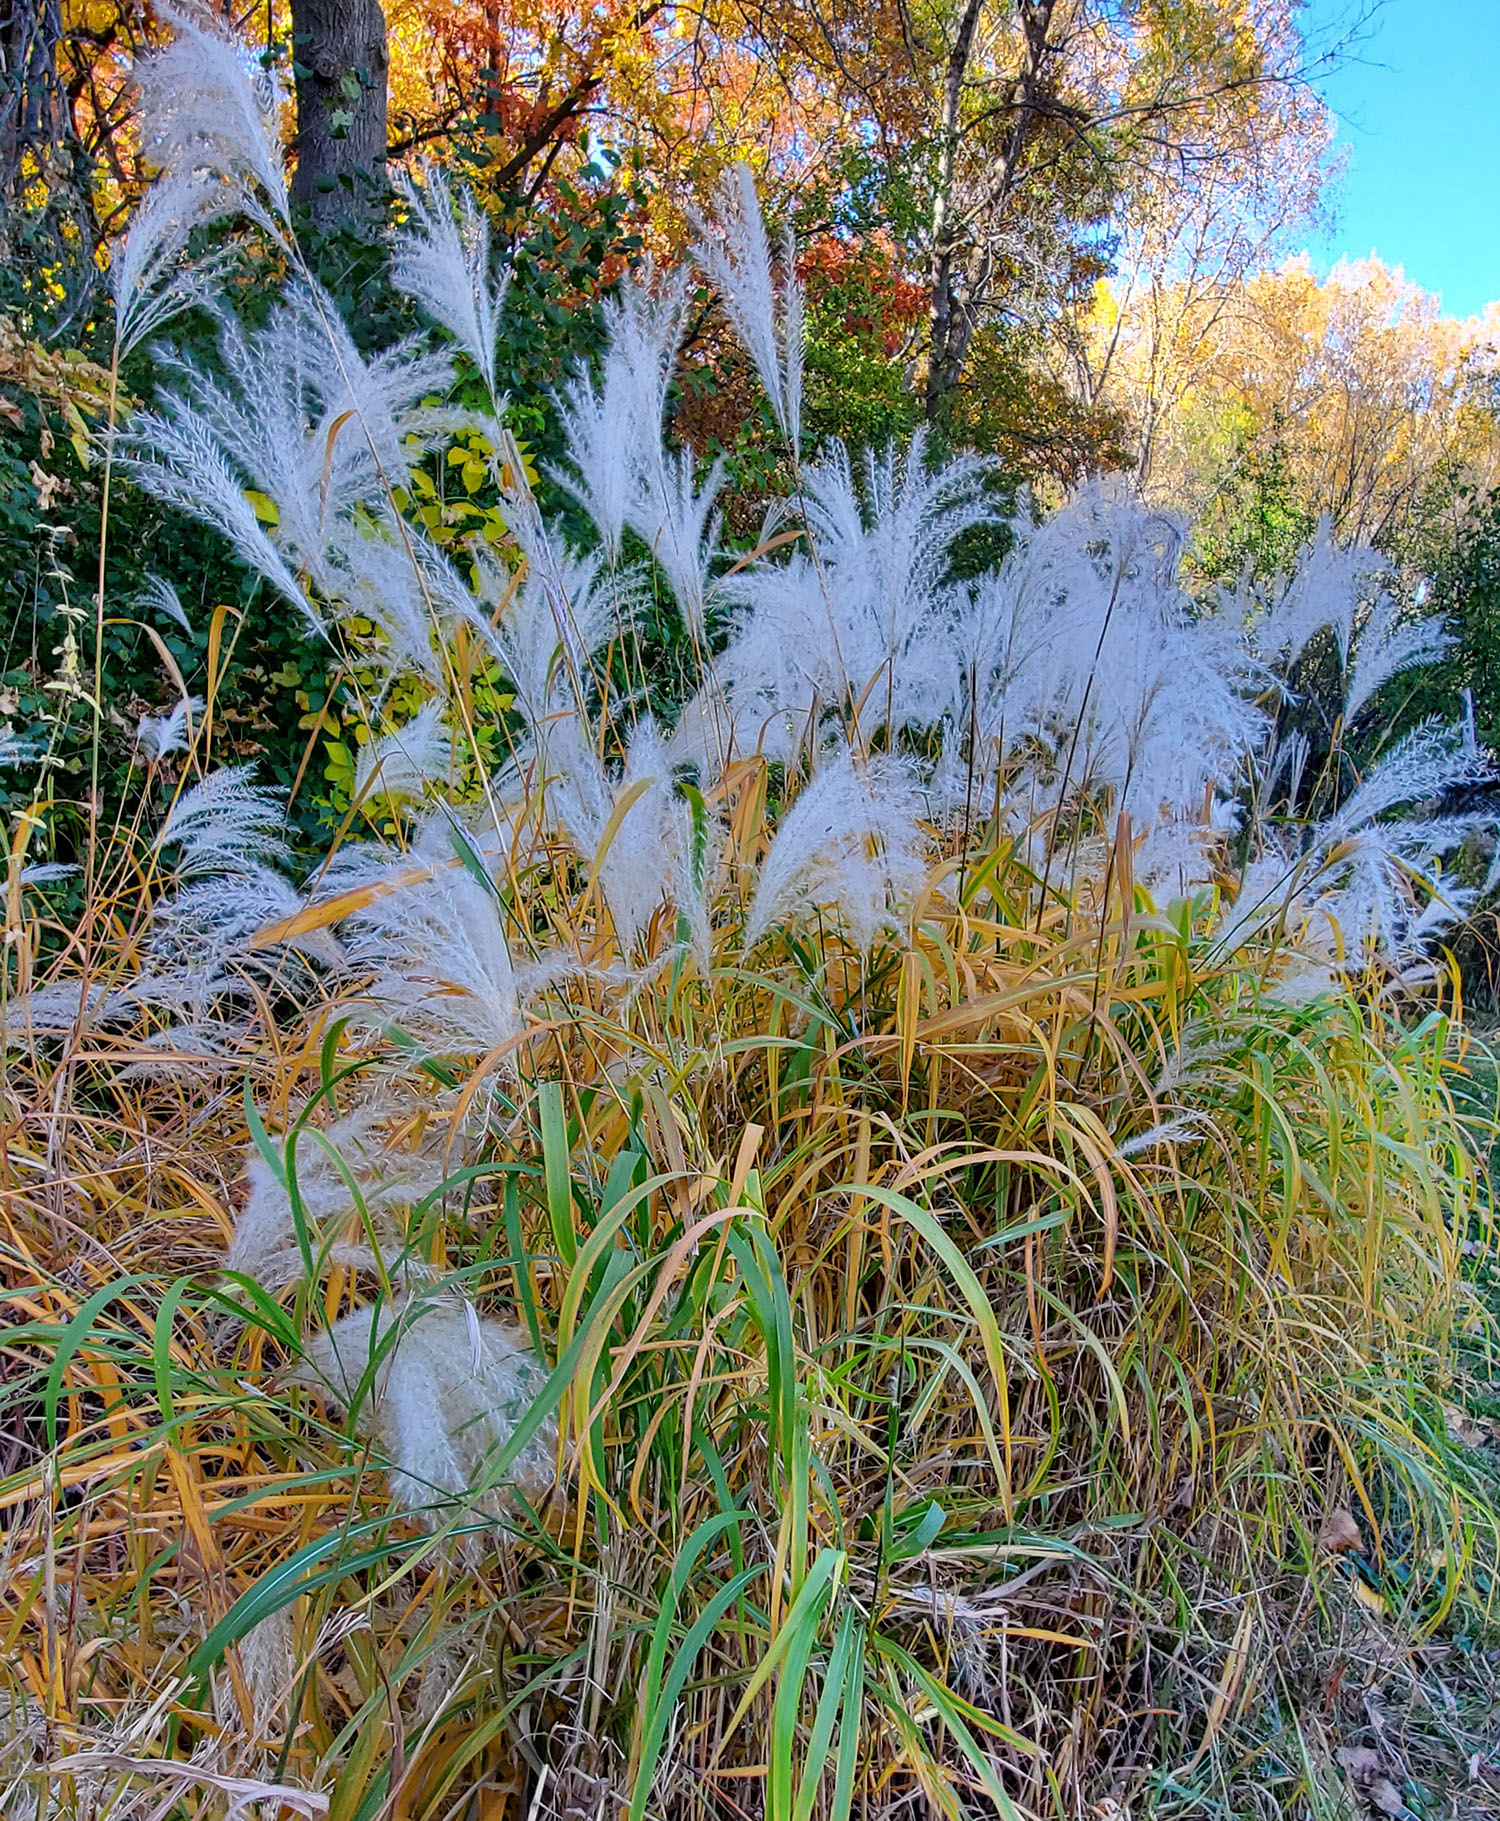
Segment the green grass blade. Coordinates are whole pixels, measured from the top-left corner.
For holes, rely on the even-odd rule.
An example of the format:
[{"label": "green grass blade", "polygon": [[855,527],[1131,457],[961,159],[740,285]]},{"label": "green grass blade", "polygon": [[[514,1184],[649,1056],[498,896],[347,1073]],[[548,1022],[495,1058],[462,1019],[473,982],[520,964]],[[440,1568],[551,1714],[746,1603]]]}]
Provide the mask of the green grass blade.
[{"label": "green grass blade", "polygon": [[665,1678],[650,1727],[643,1735],[641,1758],[637,1770],[627,1821],[643,1821],[670,1719],[699,1654],[717,1628],[724,1614],[756,1578],[766,1571],[765,1563],[750,1567],[717,1590],[687,1634]]}]

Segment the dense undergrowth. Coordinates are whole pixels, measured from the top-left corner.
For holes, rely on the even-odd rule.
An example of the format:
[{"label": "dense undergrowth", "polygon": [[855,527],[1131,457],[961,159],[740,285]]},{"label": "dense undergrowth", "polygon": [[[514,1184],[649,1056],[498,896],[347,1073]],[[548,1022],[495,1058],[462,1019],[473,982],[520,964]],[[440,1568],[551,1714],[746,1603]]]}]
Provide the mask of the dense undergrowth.
[{"label": "dense undergrowth", "polygon": [[[1204,608],[1182,594],[1173,529],[1101,495],[1029,529],[998,570],[959,560],[990,512],[983,463],[801,456],[799,295],[738,179],[699,248],[787,437],[793,494],[748,559],[718,551],[713,476],[659,437],[683,291],[649,281],[623,294],[598,382],[577,381],[562,410],[586,542],[544,524],[498,401],[454,415],[451,360],[424,340],[366,360],[295,262],[268,98],[225,41],[189,25],[145,74],[166,198],[116,260],[121,329],[210,301],[222,339],[111,446],[160,496],[209,520],[356,677],[368,717],[348,818],[311,876],[294,880],[275,801],[215,756],[213,690],[145,728],[142,799],[97,805],[80,914],[53,913],[24,818],[10,845],[1,1245],[5,1271],[0,1787],[8,1814],[407,1817],[1267,1814],[1495,1812],[1487,1712],[1497,1550],[1490,1361],[1492,1077],[1432,941],[1466,900],[1440,861],[1493,832],[1465,799],[1489,774],[1470,729],[1429,724],[1383,755],[1370,731],[1382,684],[1439,648],[1367,559],[1317,548],[1290,583]],[[481,220],[432,178],[411,187],[394,269],[492,392],[496,296]],[[502,489],[509,543],[440,549],[411,509],[420,461],[461,435]],[[286,296],[259,330],[241,329],[178,228],[232,214],[286,252]],[[646,671],[643,605],[677,617],[682,681]]]}]

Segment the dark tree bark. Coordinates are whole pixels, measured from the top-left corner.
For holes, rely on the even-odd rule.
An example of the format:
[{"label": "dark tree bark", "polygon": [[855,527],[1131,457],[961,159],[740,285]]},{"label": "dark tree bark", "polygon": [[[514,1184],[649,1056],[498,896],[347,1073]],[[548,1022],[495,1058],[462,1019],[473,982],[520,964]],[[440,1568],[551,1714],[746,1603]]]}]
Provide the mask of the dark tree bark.
[{"label": "dark tree bark", "polygon": [[386,22],[379,0],[292,0],[297,116],[297,165],[292,188],[293,202],[307,204],[316,221],[327,222],[360,206],[387,156],[388,71],[389,57]]},{"label": "dark tree bark", "polygon": [[0,0],[0,195],[14,196],[49,166],[50,154],[61,146],[69,128],[67,101],[57,66],[63,31],[61,0]]},{"label": "dark tree bark", "polygon": [[[925,416],[935,426],[945,423],[959,385],[970,342],[987,305],[994,263],[991,248],[1024,177],[1032,127],[1042,111],[1048,63],[1058,52],[1048,41],[1057,0],[1015,0],[1022,32],[1020,67],[1000,86],[987,112],[1007,125],[991,169],[976,191],[966,189],[958,172],[964,134],[963,101],[968,86],[984,0],[966,0],[947,61],[939,133],[939,162],[931,219],[929,265],[929,361],[924,393]],[[990,231],[976,243],[971,231],[982,219]]]}]

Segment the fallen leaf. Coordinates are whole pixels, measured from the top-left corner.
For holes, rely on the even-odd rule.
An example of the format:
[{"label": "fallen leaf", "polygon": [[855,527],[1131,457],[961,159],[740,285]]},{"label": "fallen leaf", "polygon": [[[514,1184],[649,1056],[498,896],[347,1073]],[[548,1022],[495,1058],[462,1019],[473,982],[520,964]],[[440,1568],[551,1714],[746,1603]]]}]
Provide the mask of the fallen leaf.
[{"label": "fallen leaf", "polygon": [[1338,1553],[1363,1548],[1363,1537],[1351,1512],[1346,1508],[1338,1508],[1328,1515],[1318,1535],[1318,1547],[1331,1552]]},{"label": "fallen leaf", "polygon": [[1375,1779],[1365,1794],[1370,1806],[1379,1813],[1393,1817],[1401,1815],[1404,1811],[1404,1803],[1398,1787],[1387,1778],[1382,1776]]},{"label": "fallen leaf", "polygon": [[1359,1787],[1364,1788],[1384,1772],[1384,1763],[1379,1753],[1367,1746],[1343,1747],[1338,1752],[1339,1762]]},{"label": "fallen leaf", "polygon": [[1342,1747],[1338,1753],[1338,1759],[1363,1799],[1374,1812],[1393,1817],[1403,1814],[1405,1809],[1399,1789],[1386,1773],[1386,1766],[1379,1752],[1368,1746]]},{"label": "fallen leaf", "polygon": [[1387,1602],[1384,1596],[1361,1579],[1355,1578],[1352,1582],[1352,1591],[1356,1600],[1369,1611],[1377,1615],[1383,1615],[1387,1610]]},{"label": "fallen leaf", "polygon": [[1486,1429],[1457,1406],[1447,1404],[1443,1406],[1446,1432],[1450,1442],[1468,1448],[1480,1447],[1488,1439]]}]

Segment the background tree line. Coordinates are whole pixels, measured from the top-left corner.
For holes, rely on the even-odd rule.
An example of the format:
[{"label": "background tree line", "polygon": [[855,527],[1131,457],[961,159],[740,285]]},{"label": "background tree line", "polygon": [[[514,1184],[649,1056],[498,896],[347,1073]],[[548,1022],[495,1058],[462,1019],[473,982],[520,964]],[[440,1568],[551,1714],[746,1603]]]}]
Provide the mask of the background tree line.
[{"label": "background tree line", "polygon": [[[1317,279],[1291,255],[1327,202],[1332,130],[1316,78],[1357,32],[1311,39],[1298,0],[874,0],[678,0],[270,0],[233,17],[293,79],[295,193],[319,271],[372,345],[411,326],[411,305],[386,288],[375,246],[392,208],[388,171],[421,156],[453,165],[479,196],[517,270],[504,335],[511,408],[545,491],[554,445],[552,387],[594,348],[597,301],[641,257],[671,262],[726,163],[748,153],[773,210],[796,230],[810,310],[807,434],[880,444],[926,421],[935,447],[971,445],[1001,456],[1014,499],[1112,476],[1195,523],[1193,560],[1204,587],[1283,570],[1325,517],[1338,537],[1368,539],[1448,603],[1466,635],[1441,686],[1470,685],[1488,732],[1493,598],[1499,322],[1456,324],[1398,274],[1372,264]],[[152,161],[135,128],[127,60],[170,20],[129,0],[0,0],[0,310],[7,325],[0,390],[12,433],[0,465],[0,526],[12,587],[2,707],[25,739],[64,742],[79,692],[70,628],[95,580],[73,566],[101,507],[88,440],[108,337],[97,247],[133,206]],[[214,607],[235,607],[228,739],[318,809],[345,769],[337,677],[228,560],[125,489],[113,501],[132,533],[109,541],[117,599],[192,560],[201,598],[160,635],[188,680],[208,663]],[[756,502],[785,486],[785,452],[769,414],[745,413],[751,377],[705,297],[695,311],[672,419],[680,441],[732,464],[738,498]],[[475,465],[432,474],[424,510],[456,544],[499,526]],[[113,650],[120,765],[132,764],[130,718],[166,685],[157,648],[124,631]],[[128,393],[150,393],[152,358],[143,352],[120,377]]]}]

